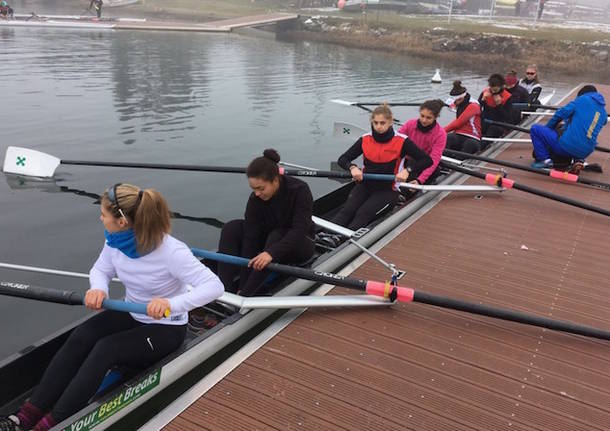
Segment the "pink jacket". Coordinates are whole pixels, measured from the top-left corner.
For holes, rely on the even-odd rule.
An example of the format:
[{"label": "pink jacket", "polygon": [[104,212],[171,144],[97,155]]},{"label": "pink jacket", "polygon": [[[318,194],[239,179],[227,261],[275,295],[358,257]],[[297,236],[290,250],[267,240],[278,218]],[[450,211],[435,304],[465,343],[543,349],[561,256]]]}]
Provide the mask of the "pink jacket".
[{"label": "pink jacket", "polygon": [[423,185],[437,168],[446,145],[447,136],[444,128],[437,123],[433,129],[426,133],[417,129],[417,119],[413,119],[408,121],[399,129],[399,133],[405,134],[422,150],[430,156],[433,162],[432,165],[423,171],[421,173],[417,179]]}]

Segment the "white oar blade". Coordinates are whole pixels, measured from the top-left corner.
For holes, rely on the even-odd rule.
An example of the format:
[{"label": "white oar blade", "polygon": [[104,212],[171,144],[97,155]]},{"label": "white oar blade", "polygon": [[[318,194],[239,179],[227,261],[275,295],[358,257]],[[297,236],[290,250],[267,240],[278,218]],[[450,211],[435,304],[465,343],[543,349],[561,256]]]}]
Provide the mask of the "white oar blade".
[{"label": "white oar blade", "polygon": [[23,175],[27,176],[44,177],[52,177],[56,168],[60,164],[61,160],[53,156],[34,150],[20,147],[8,146],[6,153],[3,168],[3,172]]},{"label": "white oar blade", "polygon": [[348,123],[340,122],[334,122],[333,127],[333,137],[339,137],[348,138],[354,141],[359,137],[368,132],[364,129],[359,127]]},{"label": "white oar blade", "polygon": [[339,99],[331,99],[330,102],[346,106],[352,106],[356,103],[355,102],[351,102]]}]

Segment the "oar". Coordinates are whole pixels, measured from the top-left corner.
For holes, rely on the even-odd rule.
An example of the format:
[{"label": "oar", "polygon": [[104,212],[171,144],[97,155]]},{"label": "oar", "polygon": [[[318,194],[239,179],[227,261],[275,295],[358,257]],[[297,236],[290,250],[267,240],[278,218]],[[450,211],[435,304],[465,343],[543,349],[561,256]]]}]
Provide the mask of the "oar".
[{"label": "oar", "polygon": [[[338,99],[332,99],[331,102],[339,104],[346,106],[354,106],[359,108],[367,112],[372,113],[373,111],[372,109],[368,108],[362,104],[355,102],[350,102]],[[396,124],[401,124],[401,120],[395,119],[392,121]],[[403,105],[406,106],[408,105]]]},{"label": "oar", "polygon": [[[508,123],[496,121],[488,119],[485,119],[485,122],[502,127],[526,133],[530,133],[530,129],[522,127]],[[598,146],[596,146],[595,149],[597,151],[610,153],[610,149]]]},{"label": "oar", "polygon": [[[88,161],[76,160],[62,160],[53,156],[31,149],[9,146],[6,152],[3,170],[6,173],[39,177],[52,177],[59,164],[70,165],[98,166],[171,170],[212,172],[235,173],[246,173],[246,168],[238,167],[172,164],[163,164],[131,162]],[[352,178],[351,173],[344,171],[331,171],[296,169],[286,169],[281,167],[280,172],[285,175],[311,177],[334,178]],[[379,174],[363,174],[365,180],[394,181],[395,175]]]},{"label": "oar", "polygon": [[[226,292],[224,292],[222,296],[216,300],[220,302],[241,308],[247,309],[262,308],[293,308],[316,307],[349,307],[366,306],[391,305],[388,299],[363,295],[319,296],[279,296],[271,297],[267,296],[257,297],[244,297]],[[0,262],[0,267],[9,269],[71,277],[88,279],[90,274],[51,269],[47,268],[20,265]],[[121,282],[116,277],[112,281]]]},{"label": "oar", "polygon": [[[68,305],[84,305],[84,294],[72,291],[51,289],[43,287],[27,284],[5,281],[0,281],[0,294],[9,296],[18,297],[46,302],[58,303]],[[110,299],[104,299],[102,305],[103,308],[111,310],[136,313],[141,314],[146,314],[146,304],[135,303]],[[165,314],[169,316],[169,309]]]},{"label": "oar", "polygon": [[555,194],[514,182],[514,181],[504,177],[500,174],[496,175],[492,174],[485,174],[451,163],[445,161],[441,161],[442,164],[450,169],[483,179],[488,183],[499,187],[512,188],[560,202],[576,207],[597,213],[607,216],[610,216],[610,211],[606,209],[598,207],[566,197]]},{"label": "oar", "polygon": [[350,102],[345,100],[339,99],[331,99],[330,102],[346,106],[379,106],[385,104],[392,106],[419,107],[424,102]]},{"label": "oar", "polygon": [[[557,330],[606,340],[610,340],[610,332],[591,327],[576,324],[569,322],[551,319],[515,311],[468,302],[420,292],[410,288],[393,285],[387,282],[380,282],[347,277],[332,273],[322,272],[315,270],[273,263],[267,264],[267,269],[287,275],[310,280],[359,290],[371,295],[387,298],[393,301],[406,302],[417,302],[465,312]],[[239,266],[248,266],[249,259],[241,257],[212,252],[200,249],[192,249],[193,253],[197,256]]]},{"label": "oar", "polygon": [[452,156],[467,159],[478,160],[497,165],[504,166],[534,173],[570,182],[575,182],[593,186],[606,190],[610,190],[610,183],[606,183],[583,178],[577,175],[553,169],[539,169],[528,166],[515,163],[509,161],[499,160],[487,157],[467,153],[448,149],[445,149],[444,153]]}]

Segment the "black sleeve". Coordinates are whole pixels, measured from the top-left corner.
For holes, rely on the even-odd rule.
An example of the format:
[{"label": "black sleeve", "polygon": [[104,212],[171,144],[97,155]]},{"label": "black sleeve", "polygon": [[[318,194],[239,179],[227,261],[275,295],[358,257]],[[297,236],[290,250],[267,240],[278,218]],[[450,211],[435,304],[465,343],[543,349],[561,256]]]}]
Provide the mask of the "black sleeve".
[{"label": "black sleeve", "polygon": [[339,166],[348,171],[350,165],[352,161],[358,157],[363,154],[362,143],[362,137],[360,137],[349,149],[338,158],[338,162]]},{"label": "black sleeve", "polygon": [[429,155],[422,150],[411,140],[408,137],[404,140],[401,152],[401,159],[409,155],[409,159],[405,161],[405,167],[411,169],[407,182],[417,178],[422,171],[432,165],[433,162]]},{"label": "black sleeve", "polygon": [[312,221],[313,198],[309,188],[306,184],[298,188],[296,192],[290,229],[286,232],[280,240],[268,246],[265,251],[269,253],[275,261],[281,260],[286,256],[296,249],[300,248],[310,232]]},{"label": "black sleeve", "polygon": [[258,207],[255,196],[251,195],[248,201],[245,212],[244,234],[243,241],[243,257],[252,258],[261,252],[264,245],[264,241],[265,237],[263,229],[264,223],[262,219],[262,213],[261,208]]},{"label": "black sleeve", "polygon": [[529,95],[529,103],[540,103],[538,99],[542,90],[542,87],[535,87]]},{"label": "black sleeve", "polygon": [[507,99],[505,103],[501,105],[496,107],[497,110],[500,114],[502,118],[501,122],[502,121],[511,123],[512,121],[513,123],[514,114],[512,100],[512,95],[511,97]]}]

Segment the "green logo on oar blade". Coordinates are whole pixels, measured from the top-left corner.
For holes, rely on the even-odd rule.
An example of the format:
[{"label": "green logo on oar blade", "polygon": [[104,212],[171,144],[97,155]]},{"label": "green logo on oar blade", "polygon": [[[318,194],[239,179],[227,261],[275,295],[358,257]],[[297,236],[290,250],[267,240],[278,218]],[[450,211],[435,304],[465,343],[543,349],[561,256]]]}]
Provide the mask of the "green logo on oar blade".
[{"label": "green logo on oar blade", "polygon": [[17,156],[16,166],[25,166],[26,157],[21,157]]},{"label": "green logo on oar blade", "polygon": [[346,134],[350,134],[351,132],[352,131],[348,128],[343,128],[343,133]]}]

